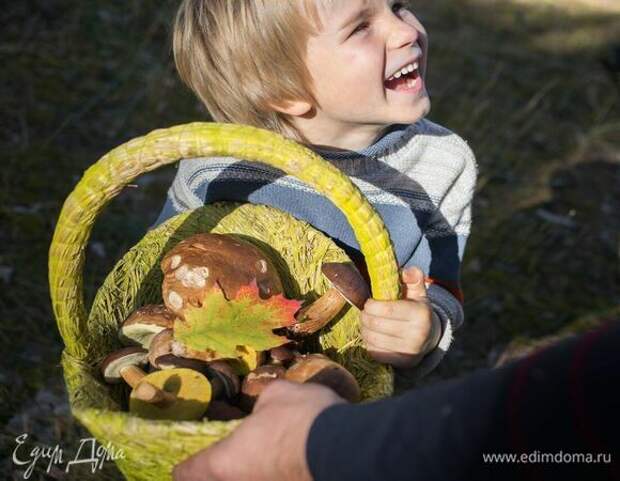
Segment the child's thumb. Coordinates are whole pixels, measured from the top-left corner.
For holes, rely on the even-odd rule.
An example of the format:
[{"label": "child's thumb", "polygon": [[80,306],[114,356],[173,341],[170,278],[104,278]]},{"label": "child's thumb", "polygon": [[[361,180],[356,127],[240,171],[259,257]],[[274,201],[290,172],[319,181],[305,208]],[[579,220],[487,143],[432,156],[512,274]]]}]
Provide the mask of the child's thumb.
[{"label": "child's thumb", "polygon": [[402,271],[402,280],[404,284],[404,299],[419,300],[426,299],[427,293],[424,281],[424,273],[420,268],[413,266]]}]

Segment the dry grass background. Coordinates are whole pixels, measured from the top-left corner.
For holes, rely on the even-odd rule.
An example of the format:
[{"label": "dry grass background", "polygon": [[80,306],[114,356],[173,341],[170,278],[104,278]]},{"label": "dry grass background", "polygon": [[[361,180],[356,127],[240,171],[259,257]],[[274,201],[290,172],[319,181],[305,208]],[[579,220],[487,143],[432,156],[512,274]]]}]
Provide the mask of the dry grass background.
[{"label": "dry grass background", "polygon": [[[445,361],[426,383],[490,365],[511,340],[536,338],[618,316],[620,278],[620,15],[614,1],[438,0],[413,3],[431,35],[429,83],[434,106],[430,118],[456,131],[470,142],[480,164],[480,180],[475,204],[474,225],[463,268],[467,321]],[[1,11],[0,52],[4,60],[0,75],[0,147],[2,155],[0,174],[0,343],[0,422],[3,427],[0,448],[0,472],[19,480],[22,475],[9,461],[16,433],[29,432],[31,441],[51,445],[58,443],[74,454],[81,432],[68,414],[58,362],[61,344],[49,306],[46,275],[46,252],[61,204],[87,166],[117,144],[158,127],[205,118],[204,111],[177,81],[169,54],[169,24],[176,2],[110,1],[31,0],[12,3]],[[117,258],[139,239],[160,210],[173,171],[168,170],[148,176],[113,202],[95,228],[88,255],[87,290],[91,296]],[[55,470],[46,474],[47,463],[39,462],[31,479],[75,479],[115,477],[111,467],[96,475]]]}]

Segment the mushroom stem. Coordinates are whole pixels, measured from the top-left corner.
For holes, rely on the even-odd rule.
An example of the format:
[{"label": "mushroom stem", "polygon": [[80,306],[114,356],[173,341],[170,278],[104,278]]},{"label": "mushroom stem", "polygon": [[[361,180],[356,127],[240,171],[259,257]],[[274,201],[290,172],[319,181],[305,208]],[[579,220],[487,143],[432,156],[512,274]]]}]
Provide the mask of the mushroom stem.
[{"label": "mushroom stem", "polygon": [[143,401],[154,404],[160,407],[164,407],[169,405],[176,401],[176,396],[173,394],[158,388],[147,382],[141,382],[146,375],[145,371],[134,365],[123,367],[120,371],[122,377],[132,388],[134,397]]},{"label": "mushroom stem", "polygon": [[319,330],[332,320],[345,305],[346,301],[338,290],[332,287],[318,299],[309,305],[301,309],[296,316],[297,323],[288,328],[289,332],[296,335],[309,335]]}]

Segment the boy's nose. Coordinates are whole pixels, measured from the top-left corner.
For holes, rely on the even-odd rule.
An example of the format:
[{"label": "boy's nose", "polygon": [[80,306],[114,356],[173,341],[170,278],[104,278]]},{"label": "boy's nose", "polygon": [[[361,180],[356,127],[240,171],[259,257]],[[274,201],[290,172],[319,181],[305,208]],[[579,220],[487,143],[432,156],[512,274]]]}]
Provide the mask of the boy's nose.
[{"label": "boy's nose", "polygon": [[391,25],[388,47],[391,49],[396,49],[401,47],[415,44],[420,36],[420,32],[419,30],[413,21],[409,21],[408,17],[398,18],[393,16],[393,25]]}]

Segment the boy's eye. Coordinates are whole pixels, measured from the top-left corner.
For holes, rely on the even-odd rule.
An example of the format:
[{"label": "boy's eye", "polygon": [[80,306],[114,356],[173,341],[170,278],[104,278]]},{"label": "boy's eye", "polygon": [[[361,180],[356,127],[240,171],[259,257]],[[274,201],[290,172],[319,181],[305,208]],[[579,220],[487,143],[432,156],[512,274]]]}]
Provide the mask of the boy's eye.
[{"label": "boy's eye", "polygon": [[369,25],[369,23],[367,22],[363,22],[355,28],[351,34],[352,35],[367,29]]}]

